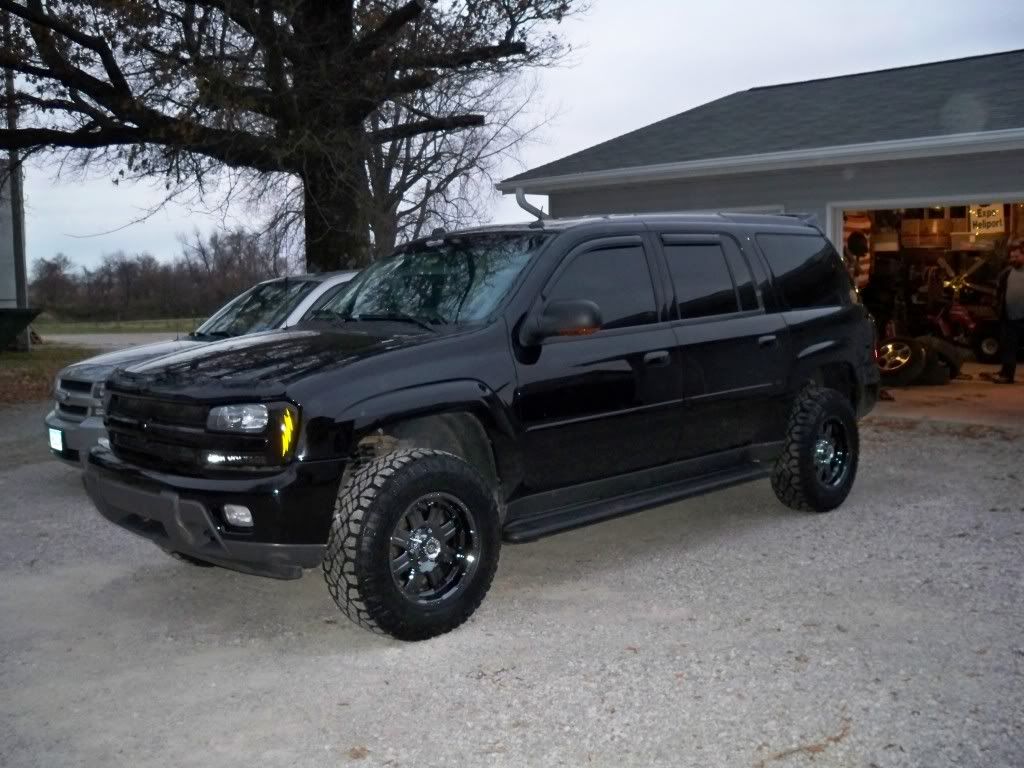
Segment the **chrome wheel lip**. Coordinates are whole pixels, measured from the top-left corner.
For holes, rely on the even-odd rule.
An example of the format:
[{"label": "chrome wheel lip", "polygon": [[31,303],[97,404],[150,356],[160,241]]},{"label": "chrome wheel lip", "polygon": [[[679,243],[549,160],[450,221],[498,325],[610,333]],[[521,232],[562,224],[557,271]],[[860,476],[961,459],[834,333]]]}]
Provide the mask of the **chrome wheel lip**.
[{"label": "chrome wheel lip", "polygon": [[481,538],[469,507],[456,496],[445,492],[431,492],[417,497],[399,516],[391,532],[388,550],[389,567],[394,585],[403,598],[418,606],[429,606],[452,600],[466,589],[480,564]]}]

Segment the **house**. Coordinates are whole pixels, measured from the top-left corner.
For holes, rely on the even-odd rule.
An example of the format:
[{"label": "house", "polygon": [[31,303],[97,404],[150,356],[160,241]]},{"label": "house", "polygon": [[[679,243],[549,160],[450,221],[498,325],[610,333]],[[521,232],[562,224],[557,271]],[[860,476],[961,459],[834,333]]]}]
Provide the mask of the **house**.
[{"label": "house", "polygon": [[1024,230],[1024,52],[1007,52],[846,76],[756,88],[726,96],[510,178],[498,184],[503,192],[547,195],[554,216],[662,211],[797,212],[811,214],[837,246],[858,230],[871,241],[861,276],[898,274],[912,293],[937,271],[947,282],[969,270],[979,258],[997,262],[1007,234]]}]

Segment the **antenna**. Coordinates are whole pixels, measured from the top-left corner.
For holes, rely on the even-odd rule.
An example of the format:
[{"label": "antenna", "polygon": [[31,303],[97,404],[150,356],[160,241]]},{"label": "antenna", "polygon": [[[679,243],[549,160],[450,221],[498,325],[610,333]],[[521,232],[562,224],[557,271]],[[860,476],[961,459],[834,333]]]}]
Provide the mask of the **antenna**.
[{"label": "antenna", "polygon": [[551,217],[541,209],[529,203],[526,199],[524,189],[516,187],[515,196],[517,204],[524,210],[532,215],[536,216],[538,220],[543,220]]}]

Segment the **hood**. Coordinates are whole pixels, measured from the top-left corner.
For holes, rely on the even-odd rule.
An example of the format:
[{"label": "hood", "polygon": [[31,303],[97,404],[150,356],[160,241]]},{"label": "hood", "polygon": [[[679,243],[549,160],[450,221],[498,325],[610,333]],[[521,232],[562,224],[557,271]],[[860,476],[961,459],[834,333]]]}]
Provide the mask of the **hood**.
[{"label": "hood", "polygon": [[61,374],[87,381],[99,381],[105,379],[115,369],[177,352],[198,346],[202,346],[206,343],[188,339],[183,339],[135,346],[95,356],[73,364],[64,369]]},{"label": "hood", "polygon": [[307,326],[255,334],[206,344],[153,360],[138,363],[115,372],[111,380],[116,388],[140,393],[151,392],[197,399],[245,396],[263,399],[284,396],[288,384],[313,374],[338,368],[389,351],[430,342],[439,336],[429,334],[401,335],[386,333],[383,325],[377,327],[361,323],[358,331],[334,326]]}]

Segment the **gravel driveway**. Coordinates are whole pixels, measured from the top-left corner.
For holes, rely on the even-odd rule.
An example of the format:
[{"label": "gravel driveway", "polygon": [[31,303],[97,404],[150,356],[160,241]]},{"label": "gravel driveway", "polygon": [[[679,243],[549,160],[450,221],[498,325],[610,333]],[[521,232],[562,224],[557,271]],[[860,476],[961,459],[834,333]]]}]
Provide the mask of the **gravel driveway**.
[{"label": "gravel driveway", "polygon": [[541,766],[860,767],[1019,766],[1024,752],[1024,434],[981,427],[880,420],[864,428],[861,473],[850,501],[835,513],[818,516],[789,512],[763,482],[505,550],[492,591],[470,623],[445,637],[407,645],[358,630],[337,613],[317,573],[289,583],[181,564],[99,518],[84,497],[76,472],[49,460],[41,443],[41,407],[0,410],[6,429],[0,445],[13,460],[0,470],[0,763],[19,766]]}]

